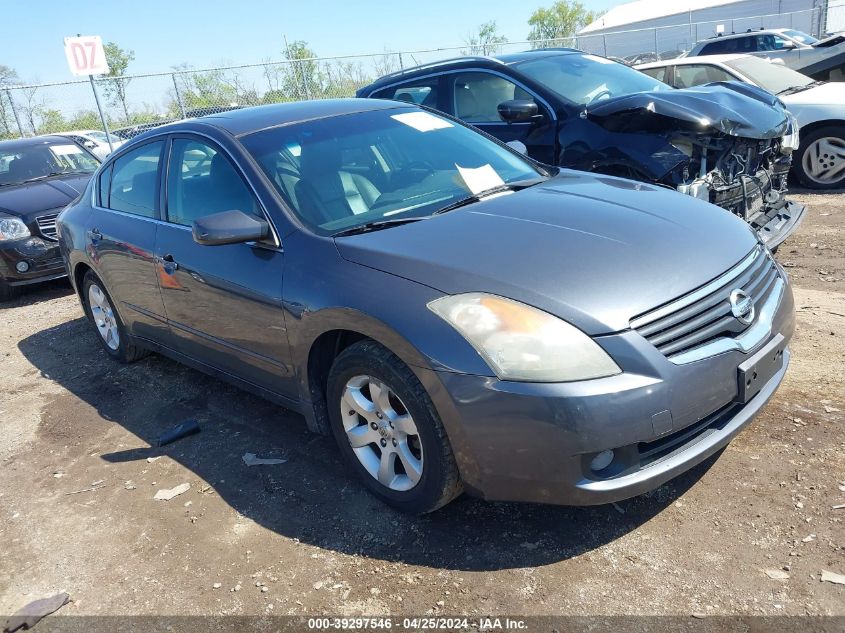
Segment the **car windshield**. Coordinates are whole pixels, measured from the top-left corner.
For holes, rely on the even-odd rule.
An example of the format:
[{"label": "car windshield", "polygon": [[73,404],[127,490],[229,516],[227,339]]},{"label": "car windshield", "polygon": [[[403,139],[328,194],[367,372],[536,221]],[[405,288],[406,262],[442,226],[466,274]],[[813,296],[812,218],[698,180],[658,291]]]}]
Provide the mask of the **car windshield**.
[{"label": "car windshield", "polygon": [[593,102],[639,92],[672,90],[669,86],[623,64],[600,57],[587,54],[565,54],[544,57],[515,64],[517,69],[535,81],[544,85],[566,100],[581,106],[585,106]]},{"label": "car windshield", "polygon": [[113,134],[111,134],[107,137],[105,133],[101,131],[92,130],[92,131],[87,132],[87,135],[97,141],[102,143],[107,144],[110,139],[113,143],[122,141],[121,139]]},{"label": "car windshield", "polygon": [[0,148],[0,186],[6,186],[68,173],[93,173],[99,166],[99,162],[90,154],[81,149],[78,145],[70,142],[47,142],[38,144]]},{"label": "car windshield", "polygon": [[283,126],[247,135],[242,141],[290,207],[305,224],[320,234],[327,235],[379,223],[383,225],[427,217],[446,207],[469,200],[481,192],[507,190],[510,183],[538,182],[545,177],[532,163],[468,127],[422,110],[406,108],[397,108],[355,113]]},{"label": "car windshield", "polygon": [[748,78],[755,84],[774,94],[778,94],[793,88],[802,88],[815,83],[813,79],[781,64],[775,64],[760,58],[751,56],[743,56],[724,62],[728,67],[732,68]]},{"label": "car windshield", "polygon": [[816,44],[820,40],[812,36],[803,32],[795,30],[786,30],[782,32],[786,36],[798,42],[803,44],[810,45]]}]

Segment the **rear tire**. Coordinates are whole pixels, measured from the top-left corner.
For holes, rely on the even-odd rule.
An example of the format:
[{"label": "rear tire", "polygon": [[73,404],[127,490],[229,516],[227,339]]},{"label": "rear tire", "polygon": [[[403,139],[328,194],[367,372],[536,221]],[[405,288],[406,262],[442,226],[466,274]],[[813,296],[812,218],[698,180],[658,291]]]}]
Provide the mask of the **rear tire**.
[{"label": "rear tire", "polygon": [[7,302],[12,300],[16,298],[20,295],[20,289],[14,286],[10,286],[7,282],[0,280],[0,302]]},{"label": "rear tire", "polygon": [[328,378],[327,401],[331,429],[345,460],[372,493],[386,503],[404,512],[422,514],[434,511],[458,496],[463,490],[456,462],[446,432],[426,391],[414,374],[396,355],[372,340],[363,340],[348,347],[335,359]]},{"label": "rear tire", "polygon": [[793,159],[793,172],[799,182],[805,187],[815,189],[833,189],[845,187],[845,126],[837,125],[832,125],[815,129],[800,138],[800,145]]},{"label": "rear tire", "polygon": [[131,363],[147,355],[149,352],[143,348],[132,343],[124,325],[117,311],[113,309],[114,304],[112,300],[101,281],[90,269],[85,275],[83,279],[81,296],[86,315],[96,331],[98,339],[109,356],[122,363]]}]

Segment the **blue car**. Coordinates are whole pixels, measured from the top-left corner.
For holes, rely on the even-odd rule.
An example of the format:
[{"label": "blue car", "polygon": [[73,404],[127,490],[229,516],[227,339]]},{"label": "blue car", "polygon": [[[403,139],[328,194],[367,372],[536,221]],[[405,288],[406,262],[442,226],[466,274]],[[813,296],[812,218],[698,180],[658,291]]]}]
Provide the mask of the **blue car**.
[{"label": "blue car", "polygon": [[108,158],[81,197],[62,213],[58,223],[62,253],[79,299],[107,355],[125,363],[154,350],[301,412],[312,431],[333,435],[346,462],[376,496],[405,512],[431,512],[465,491],[489,499],[571,504],[603,504],[649,491],[715,453],[749,423],[778,387],[786,372],[794,321],[789,278],[746,223],[706,202],[645,183],[543,166],[457,120],[406,103],[359,99],[282,104],[227,112],[157,128],[132,140]]}]

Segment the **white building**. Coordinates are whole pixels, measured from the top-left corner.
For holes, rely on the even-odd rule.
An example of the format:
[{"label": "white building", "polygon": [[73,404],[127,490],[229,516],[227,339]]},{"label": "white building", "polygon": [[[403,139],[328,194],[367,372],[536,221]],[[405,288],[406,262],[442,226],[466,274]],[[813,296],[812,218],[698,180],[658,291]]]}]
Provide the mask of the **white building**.
[{"label": "white building", "polygon": [[[695,42],[716,35],[719,26],[726,33],[741,32],[751,29],[789,27],[816,35],[825,31],[828,0],[638,0],[616,6],[578,33],[576,46],[588,51],[614,56],[623,56],[646,52],[661,53],[674,50],[688,50]],[[835,0],[835,4],[842,4],[840,0]]]}]

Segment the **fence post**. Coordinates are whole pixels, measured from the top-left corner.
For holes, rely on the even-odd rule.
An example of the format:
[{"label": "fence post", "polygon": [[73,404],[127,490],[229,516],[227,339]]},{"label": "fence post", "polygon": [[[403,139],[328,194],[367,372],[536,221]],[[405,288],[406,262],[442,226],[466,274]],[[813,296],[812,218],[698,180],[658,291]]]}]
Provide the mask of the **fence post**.
[{"label": "fence post", "polygon": [[602,34],[603,42],[603,54],[606,58],[608,54],[607,43],[607,38],[606,34]]},{"label": "fence post", "polygon": [[656,54],[658,51],[658,29],[654,27],[654,53]]},{"label": "fence post", "polygon": [[18,113],[11,95],[11,91],[8,89],[6,89],[6,93],[19,131],[20,137],[24,139],[24,134]]},{"label": "fence post", "polygon": [[402,54],[403,53],[399,52],[398,55],[400,70],[404,70],[404,66]]},{"label": "fence post", "polygon": [[181,114],[181,118],[185,120],[186,115],[184,106],[178,86],[175,72],[171,76],[173,82],[175,94],[178,106]]}]

